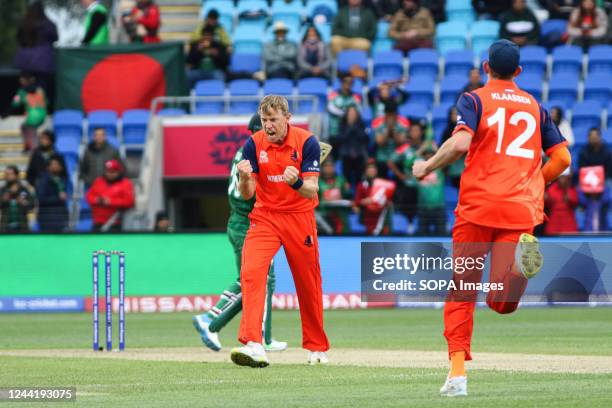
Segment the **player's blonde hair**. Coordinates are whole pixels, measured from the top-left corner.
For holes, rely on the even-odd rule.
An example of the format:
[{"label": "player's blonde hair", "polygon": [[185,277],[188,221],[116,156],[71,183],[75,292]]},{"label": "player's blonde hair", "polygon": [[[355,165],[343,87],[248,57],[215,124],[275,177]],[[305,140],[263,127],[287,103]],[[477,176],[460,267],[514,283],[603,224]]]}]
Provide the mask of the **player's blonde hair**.
[{"label": "player's blonde hair", "polygon": [[280,111],[286,117],[289,113],[289,107],[287,99],[285,97],[278,95],[266,95],[260,102],[258,110],[260,114],[263,113],[265,114],[270,112],[270,110]]}]

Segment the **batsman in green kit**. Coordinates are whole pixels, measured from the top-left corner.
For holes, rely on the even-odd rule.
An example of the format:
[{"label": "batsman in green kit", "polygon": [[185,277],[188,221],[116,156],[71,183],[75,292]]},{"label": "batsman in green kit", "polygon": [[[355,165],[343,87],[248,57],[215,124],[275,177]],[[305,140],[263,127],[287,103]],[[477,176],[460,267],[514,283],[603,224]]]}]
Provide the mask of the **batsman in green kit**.
[{"label": "batsman in green kit", "polygon": [[[206,313],[192,317],[193,325],[199,333],[204,344],[214,351],[220,351],[222,347],[218,337],[218,332],[242,310],[242,299],[240,281],[240,274],[243,243],[249,226],[248,216],[253,208],[255,201],[255,196],[250,200],[243,200],[238,189],[238,174],[236,166],[242,159],[242,148],[240,148],[235,155],[232,162],[228,191],[228,195],[230,206],[230,216],[228,221],[227,230],[228,237],[233,247],[238,275],[237,280],[230,284],[221,295],[218,303]],[[264,315],[263,334],[266,351],[281,351],[287,348],[287,343],[277,341],[272,338],[271,329],[272,296],[275,286],[274,264],[271,264],[268,275],[266,305]],[[249,123],[248,128],[252,134],[261,129],[261,120],[259,114],[254,114]]]}]

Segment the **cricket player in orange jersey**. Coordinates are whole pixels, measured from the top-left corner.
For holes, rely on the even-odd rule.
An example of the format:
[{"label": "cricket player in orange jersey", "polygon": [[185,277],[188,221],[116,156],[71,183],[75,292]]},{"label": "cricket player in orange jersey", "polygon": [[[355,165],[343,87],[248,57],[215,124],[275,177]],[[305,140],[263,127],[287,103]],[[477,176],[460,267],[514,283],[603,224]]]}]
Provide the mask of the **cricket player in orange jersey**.
[{"label": "cricket player in orange jersey", "polygon": [[[543,205],[545,185],[558,177],[570,164],[571,160],[566,141],[560,134],[547,111],[541,107],[533,96],[519,89],[512,79],[521,73],[519,47],[510,40],[498,40],[489,47],[489,60],[484,62],[484,69],[490,78],[484,87],[462,95],[457,102],[458,120],[452,136],[430,160],[414,163],[413,174],[420,179],[436,169],[449,165],[467,152],[466,167],[461,178],[455,225],[453,229],[453,257],[480,257],[491,252],[490,282],[504,285],[502,292],[491,291],[487,296],[487,305],[500,314],[512,313],[518,306],[518,302],[527,285],[527,280],[538,273],[543,263],[536,238],[531,235],[533,227],[543,222]],[[440,394],[444,396],[467,396],[467,380],[464,364],[465,360],[471,360],[471,342],[476,294],[450,290],[444,310],[444,324],[451,368]],[[453,277],[456,284],[460,281],[480,282],[483,270],[474,268],[462,274],[455,271]],[[542,167],[542,151],[551,159]]]},{"label": "cricket player in orange jersey", "polygon": [[252,135],[243,146],[243,160],[238,163],[239,181],[238,188],[244,199],[250,199],[255,193],[256,199],[253,211],[249,214],[250,224],[243,246],[241,277],[243,308],[238,340],[246,346],[232,349],[231,360],[238,365],[254,367],[266,367],[269,363],[262,342],[262,323],[266,290],[266,279],[270,263],[282,244],[292,273],[300,307],[304,348],[310,351],[308,364],[327,363],[328,340],[323,325],[322,285],[319,261],[318,243],[314,209],[318,203],[318,181],[321,151],[317,138],[306,130],[291,126],[288,122],[291,116],[286,98],[269,94],[261,100],[259,108],[263,129]]}]

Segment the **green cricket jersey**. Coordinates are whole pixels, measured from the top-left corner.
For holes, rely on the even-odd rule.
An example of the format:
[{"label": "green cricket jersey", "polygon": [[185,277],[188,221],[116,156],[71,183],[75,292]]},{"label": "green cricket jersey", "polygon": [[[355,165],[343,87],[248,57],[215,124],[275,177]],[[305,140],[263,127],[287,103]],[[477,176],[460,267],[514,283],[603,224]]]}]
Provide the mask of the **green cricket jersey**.
[{"label": "green cricket jersey", "polygon": [[248,215],[252,211],[255,201],[255,197],[249,200],[243,199],[239,191],[238,186],[239,177],[237,167],[237,165],[243,158],[241,147],[236,153],[232,161],[231,168],[228,191],[228,195],[230,206],[230,216],[228,222],[228,229],[248,229],[249,223]]}]

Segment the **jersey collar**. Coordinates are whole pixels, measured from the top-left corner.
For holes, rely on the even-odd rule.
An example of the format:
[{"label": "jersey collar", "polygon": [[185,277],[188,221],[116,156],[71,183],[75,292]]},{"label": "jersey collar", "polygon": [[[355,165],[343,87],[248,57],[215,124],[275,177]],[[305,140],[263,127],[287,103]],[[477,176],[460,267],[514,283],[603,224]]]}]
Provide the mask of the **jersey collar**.
[{"label": "jersey collar", "polygon": [[283,143],[284,144],[279,145],[269,142],[264,131],[264,134],[262,146],[264,150],[268,150],[270,148],[283,148],[284,146],[288,146],[294,149],[298,148],[297,147],[297,143],[295,135],[291,130],[291,127],[288,123],[287,128],[287,135]]},{"label": "jersey collar", "polygon": [[518,89],[517,85],[516,84],[513,80],[502,80],[498,79],[490,78],[487,83],[487,86],[502,88],[505,88]]}]

